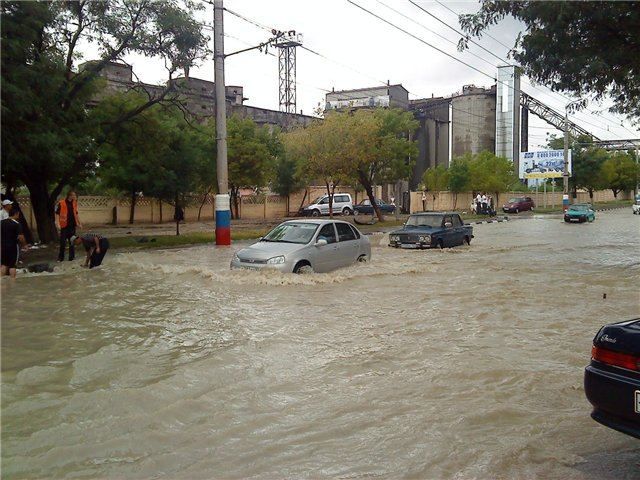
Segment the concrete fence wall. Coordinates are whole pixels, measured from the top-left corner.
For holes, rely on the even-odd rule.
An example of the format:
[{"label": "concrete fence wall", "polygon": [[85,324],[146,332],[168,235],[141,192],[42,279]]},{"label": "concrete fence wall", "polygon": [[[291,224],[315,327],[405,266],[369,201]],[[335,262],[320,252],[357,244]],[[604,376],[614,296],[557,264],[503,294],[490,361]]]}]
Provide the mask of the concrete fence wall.
[{"label": "concrete fence wall", "polygon": [[[470,210],[474,196],[472,192],[468,192],[460,193],[456,195],[448,191],[441,192],[424,192],[424,197],[422,192],[411,192],[411,213],[422,211]],[[493,197],[494,208],[499,211],[501,206],[511,197],[528,196],[532,198],[538,208],[560,206],[562,203],[562,191],[553,192],[549,191],[545,194],[542,190],[537,193],[535,192],[526,193],[520,192],[507,192],[500,194],[497,200]],[[611,190],[603,190],[594,192],[593,202],[603,202],[616,200]],[[571,203],[588,203],[592,201],[587,192],[578,191],[576,199]],[[618,195],[618,200],[629,199],[633,198],[633,192],[620,192]]]},{"label": "concrete fence wall", "polygon": [[[281,218],[296,214],[300,207],[308,205],[319,196],[326,194],[326,186],[311,186],[307,190],[294,193],[289,198],[273,195],[254,195],[240,197],[240,218],[250,220]],[[116,220],[118,224],[128,224],[130,208],[130,199],[101,196],[80,196],[78,202],[80,219],[83,224],[109,224]],[[423,200],[423,192],[411,192],[411,213],[421,211],[470,210],[474,194],[470,192],[456,194],[446,191],[434,193],[425,191]],[[134,223],[156,223],[173,222],[174,206],[152,198],[139,198],[136,202]],[[201,207],[200,221],[215,221],[215,196],[210,194],[190,197],[184,209],[186,221],[197,221],[198,213]],[[562,192],[547,192],[546,197],[543,192],[527,194],[533,198],[537,207],[562,205]],[[18,200],[25,216],[31,227],[36,227],[29,197],[21,196]],[[349,187],[336,187],[336,193],[350,193],[355,204],[366,198],[366,193]],[[594,202],[612,201],[616,199],[610,190],[594,192]],[[526,194],[519,192],[508,192],[500,195],[498,201],[494,200],[494,205],[498,208],[511,196],[521,196]],[[590,198],[587,192],[578,192],[577,202],[589,202]],[[633,194],[620,192],[617,199],[631,199]],[[375,187],[375,195],[380,198],[382,194],[382,187]]]}]

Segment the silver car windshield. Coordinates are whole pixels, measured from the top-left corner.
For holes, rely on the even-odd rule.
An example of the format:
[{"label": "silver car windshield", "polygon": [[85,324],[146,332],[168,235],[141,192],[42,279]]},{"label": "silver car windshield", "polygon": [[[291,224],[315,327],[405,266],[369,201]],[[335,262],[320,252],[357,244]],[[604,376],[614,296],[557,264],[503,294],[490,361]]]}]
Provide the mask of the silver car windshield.
[{"label": "silver car windshield", "polygon": [[318,227],[318,224],[312,223],[283,223],[276,227],[263,237],[261,241],[270,242],[277,242],[303,244],[309,243],[313,237]]},{"label": "silver car windshield", "polygon": [[425,227],[440,227],[442,224],[442,217],[435,215],[411,215],[405,224],[406,226]]}]

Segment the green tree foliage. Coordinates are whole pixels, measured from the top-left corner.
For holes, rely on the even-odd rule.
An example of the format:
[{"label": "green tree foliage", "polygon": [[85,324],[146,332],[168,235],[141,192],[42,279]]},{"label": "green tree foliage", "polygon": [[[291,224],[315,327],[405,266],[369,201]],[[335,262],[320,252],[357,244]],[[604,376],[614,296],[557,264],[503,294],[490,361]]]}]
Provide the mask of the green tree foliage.
[{"label": "green tree foliage", "polygon": [[230,195],[233,218],[239,218],[239,189],[248,187],[256,190],[266,185],[269,171],[272,166],[274,155],[279,149],[277,137],[277,133],[272,132],[268,127],[258,127],[252,119],[242,119],[236,116],[232,116],[227,123],[228,161],[228,168]]},{"label": "green tree foliage", "polygon": [[633,190],[636,186],[640,174],[638,165],[630,154],[626,153],[616,153],[602,163],[602,178],[605,186],[611,190],[616,198],[619,192]]},{"label": "green tree foliage", "polygon": [[[470,35],[479,37],[489,28],[508,16],[513,16],[524,24],[525,28],[516,41],[512,55],[530,78],[555,90],[569,92],[577,96],[594,95],[596,100],[610,94],[614,101],[614,111],[640,119],[640,34],[640,9],[636,1],[575,2],[483,0],[480,10],[475,14],[459,16],[462,29]],[[462,39],[460,48],[466,48],[467,39]]]},{"label": "green tree foliage", "polygon": [[329,207],[331,217],[333,214],[333,194],[336,187],[349,179],[350,170],[342,155],[340,142],[345,139],[349,131],[341,114],[332,113],[323,120],[316,121],[304,128],[298,128],[283,135],[283,141],[287,158],[296,161],[300,178],[307,182],[323,181],[330,199]]},{"label": "green tree foliage", "polygon": [[449,186],[450,178],[450,172],[444,166],[441,165],[429,168],[424,172],[422,180],[425,190],[431,192],[432,198],[435,205],[436,197],[440,191],[446,190]]},{"label": "green tree foliage", "polygon": [[472,160],[469,164],[470,180],[469,187],[476,191],[489,192],[495,194],[495,204],[498,204],[500,193],[509,191],[514,184],[518,181],[517,176],[514,171],[514,166],[511,161],[503,157],[498,157],[494,154],[485,150],[474,156]]},{"label": "green tree foliage", "polygon": [[[145,92],[148,101],[132,110],[123,112],[121,116],[107,120],[85,106],[100,86],[100,74],[110,62],[120,60],[125,54],[136,53],[165,60],[169,79],[198,60],[206,50],[206,39],[201,32],[201,27],[191,15],[194,6],[189,1],[167,0],[142,0],[135,2],[124,0],[95,1],[83,0],[69,2],[60,0],[48,2],[5,1],[1,3],[2,25],[2,180],[11,186],[21,182],[28,188],[41,242],[49,242],[57,237],[54,219],[54,205],[64,186],[82,181],[96,166],[98,146],[110,135],[105,131],[130,120],[152,105],[171,99],[177,100],[172,81],[160,93]],[[77,47],[91,41],[101,56],[79,72],[76,62],[82,58]]]},{"label": "green tree foliage", "polygon": [[458,193],[464,192],[469,190],[470,177],[469,160],[463,156],[452,160],[449,169],[449,177],[448,188],[454,195],[454,210],[457,205],[457,197]]},{"label": "green tree foliage", "polygon": [[[573,194],[573,198],[577,198],[577,189],[584,189],[588,191],[592,200],[594,191],[605,187],[602,175],[602,166],[604,162],[611,154],[605,150],[595,147],[590,136],[581,136],[576,139],[569,137],[569,148],[571,149],[572,169],[571,175],[569,178],[569,187]],[[564,147],[564,137],[552,136],[549,140],[548,145],[551,149],[562,150]]]},{"label": "green tree foliage", "polygon": [[[303,129],[298,129],[286,135],[285,144],[293,158],[300,159],[302,169],[307,179],[320,179],[325,183],[328,195],[332,196],[338,183],[356,181],[363,187],[379,219],[383,218],[374,197],[373,185],[394,182],[409,175],[413,165],[411,158],[417,156],[417,148],[414,141],[409,140],[410,133],[417,129],[417,122],[410,113],[395,109],[381,109],[361,109],[351,112],[330,112],[322,122],[317,122]],[[329,210],[332,214],[332,199]]]}]

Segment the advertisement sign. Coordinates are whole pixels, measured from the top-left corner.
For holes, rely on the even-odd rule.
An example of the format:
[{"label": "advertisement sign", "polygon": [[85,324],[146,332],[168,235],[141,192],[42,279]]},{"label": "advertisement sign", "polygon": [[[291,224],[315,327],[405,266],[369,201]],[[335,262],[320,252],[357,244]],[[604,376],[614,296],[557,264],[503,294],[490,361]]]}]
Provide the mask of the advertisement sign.
[{"label": "advertisement sign", "polygon": [[[564,169],[564,150],[543,150],[545,151],[520,152],[519,179],[535,179],[562,178]],[[572,170],[572,159],[570,148],[568,151],[568,171],[570,177]]]}]

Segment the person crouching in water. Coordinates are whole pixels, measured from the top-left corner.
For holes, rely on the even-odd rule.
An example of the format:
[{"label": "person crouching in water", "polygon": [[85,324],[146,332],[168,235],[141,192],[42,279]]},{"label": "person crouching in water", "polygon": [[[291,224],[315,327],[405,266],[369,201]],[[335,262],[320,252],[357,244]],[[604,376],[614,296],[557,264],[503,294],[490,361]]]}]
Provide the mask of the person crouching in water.
[{"label": "person crouching in water", "polygon": [[84,266],[87,267],[92,268],[100,266],[105,256],[110,245],[108,239],[98,234],[88,233],[78,236],[73,236],[71,240],[73,244],[78,245],[83,244],[87,254]]}]

